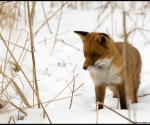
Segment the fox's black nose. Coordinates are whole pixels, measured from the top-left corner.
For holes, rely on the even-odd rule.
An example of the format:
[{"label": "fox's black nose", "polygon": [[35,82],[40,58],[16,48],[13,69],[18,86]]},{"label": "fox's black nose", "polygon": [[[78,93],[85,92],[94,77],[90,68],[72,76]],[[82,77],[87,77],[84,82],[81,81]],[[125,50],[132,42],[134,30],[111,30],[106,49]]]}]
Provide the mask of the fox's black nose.
[{"label": "fox's black nose", "polygon": [[88,68],[85,66],[83,66],[83,69],[86,70]]}]

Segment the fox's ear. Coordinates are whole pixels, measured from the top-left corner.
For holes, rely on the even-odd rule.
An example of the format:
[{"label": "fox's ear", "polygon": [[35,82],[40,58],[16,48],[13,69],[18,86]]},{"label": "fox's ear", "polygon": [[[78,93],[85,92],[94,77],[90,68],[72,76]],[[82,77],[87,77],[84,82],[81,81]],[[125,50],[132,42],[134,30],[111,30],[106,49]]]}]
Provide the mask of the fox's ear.
[{"label": "fox's ear", "polygon": [[108,35],[104,33],[100,33],[99,35],[100,35],[99,43],[102,45],[106,45],[107,42],[108,44],[109,40]]},{"label": "fox's ear", "polygon": [[73,31],[79,35],[83,42],[83,44],[86,40],[85,37],[88,33],[89,32],[81,31]]}]

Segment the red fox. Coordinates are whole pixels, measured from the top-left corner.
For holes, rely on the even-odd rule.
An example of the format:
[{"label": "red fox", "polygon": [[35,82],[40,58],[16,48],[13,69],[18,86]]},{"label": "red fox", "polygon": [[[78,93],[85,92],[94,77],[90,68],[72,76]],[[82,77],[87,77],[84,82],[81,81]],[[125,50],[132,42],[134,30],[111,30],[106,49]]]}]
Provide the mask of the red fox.
[{"label": "red fox", "polygon": [[[113,97],[119,98],[120,102],[121,109],[128,109],[127,105],[126,94],[130,96],[132,105],[134,103],[138,103],[137,97],[137,93],[139,86],[140,82],[141,62],[141,57],[139,51],[134,47],[131,44],[127,43],[126,48],[126,56],[127,54],[126,63],[127,67],[126,68],[128,81],[126,84],[128,88],[128,90],[126,93],[125,89],[125,82],[124,69],[125,71],[123,60],[123,42],[114,42],[112,38],[108,35],[104,33],[92,32],[91,33],[83,31],[73,31],[78,34],[82,40],[83,44],[83,49],[85,60],[84,64],[83,65],[83,69],[86,70],[90,71],[90,74],[94,83],[95,87],[96,102],[99,101],[103,103],[104,103],[105,92],[106,86],[113,92]],[[101,105],[99,105],[98,109],[102,109],[104,107]]]}]

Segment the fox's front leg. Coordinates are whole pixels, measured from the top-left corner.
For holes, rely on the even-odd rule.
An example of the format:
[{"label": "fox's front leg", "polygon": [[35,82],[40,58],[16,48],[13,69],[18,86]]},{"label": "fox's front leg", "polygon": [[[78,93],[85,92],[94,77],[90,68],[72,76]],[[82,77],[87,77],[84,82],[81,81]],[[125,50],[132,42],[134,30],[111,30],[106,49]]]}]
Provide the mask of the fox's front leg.
[{"label": "fox's front leg", "polygon": [[[96,99],[96,103],[99,101],[103,103],[104,103],[105,92],[106,86],[105,84],[97,85],[95,83],[95,91]],[[102,109],[103,107],[103,106],[99,104],[98,109]]]}]

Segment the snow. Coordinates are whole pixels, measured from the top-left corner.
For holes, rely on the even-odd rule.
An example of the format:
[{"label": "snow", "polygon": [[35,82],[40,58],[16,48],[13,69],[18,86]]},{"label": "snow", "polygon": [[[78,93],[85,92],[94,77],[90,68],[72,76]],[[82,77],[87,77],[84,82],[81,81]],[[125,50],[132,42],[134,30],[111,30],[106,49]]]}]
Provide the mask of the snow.
[{"label": "snow", "polygon": [[[48,28],[46,23],[34,38],[36,70],[37,80],[40,98],[41,102],[53,101],[45,107],[45,102],[43,105],[52,123],[96,123],[96,109],[94,85],[88,71],[83,70],[82,66],[84,61],[82,49],[83,44],[78,35],[72,31],[85,31],[90,32],[95,31],[109,33],[115,41],[123,41],[122,34],[123,36],[122,17],[122,12],[120,9],[116,9],[113,14],[113,35],[112,32],[112,28],[111,15],[109,15],[105,21],[97,29],[97,25],[101,23],[111,11],[110,7],[107,8],[104,13],[100,16],[99,23],[97,18],[98,14],[98,10],[94,9],[83,10],[79,9],[68,9],[66,5],[63,9],[58,31],[58,34],[63,33],[63,34],[57,36],[57,40],[63,40],[66,44],[60,41],[56,42],[53,52],[52,51],[60,15],[60,11],[48,21],[53,34],[50,34]],[[133,10],[127,17],[127,32],[131,31],[136,28],[143,28],[144,30],[136,30],[129,35],[128,41],[139,50],[142,60],[141,83],[138,92],[138,96],[150,93],[150,55],[149,32],[145,31],[145,30],[149,30],[149,23],[145,23],[149,20],[150,13],[147,11],[144,19],[144,27],[143,24],[143,17],[135,14]],[[18,120],[18,110],[10,104],[7,104],[0,114],[0,123],[8,123],[9,118],[13,117],[16,123],[49,123],[48,119],[47,117],[43,118],[43,109],[36,106],[33,108],[24,108],[27,106],[22,103],[21,98],[11,85],[9,85],[6,92],[9,96],[10,101],[19,107],[24,109],[27,114],[22,120]],[[118,100],[112,97],[112,93],[108,88],[106,91],[105,104],[116,111],[136,122],[145,123],[150,123],[150,119],[149,115],[150,109],[150,95],[139,97],[137,104],[130,104],[130,110],[122,110],[117,107]],[[25,73],[29,81],[33,81],[32,64],[31,52],[27,52],[24,59],[25,50],[20,58],[22,51],[19,47],[16,47],[13,53],[14,57],[18,61],[20,57],[19,63],[22,69]],[[17,76],[13,79],[17,84],[30,104],[30,105],[37,104],[36,96],[34,94],[34,104],[33,101],[33,91],[21,71],[19,71]],[[13,29],[11,33],[10,42],[16,43],[17,39],[18,39],[17,45],[24,47],[26,39],[29,32],[29,26],[24,24],[24,17],[19,22],[19,29]],[[98,111],[98,123],[131,123],[117,114],[106,108],[105,108]],[[36,8],[33,29],[33,34],[41,25],[45,18],[44,17],[41,2],[36,2]],[[0,63],[3,67],[6,54],[6,48],[1,39],[0,46]],[[69,109],[70,105],[72,92],[71,92],[74,82],[70,83],[76,74],[75,83],[75,90],[73,99],[71,108]],[[1,34],[5,40],[9,40],[10,30],[6,27]],[[45,7],[46,13],[48,13],[50,9],[50,2],[43,2]],[[5,74],[11,78],[12,76],[9,65],[8,64]],[[49,17],[60,7],[60,3],[55,7],[54,7],[48,17]],[[29,46],[29,41],[28,41],[25,49],[32,50]],[[10,44],[9,47],[12,52],[13,49],[13,45]],[[142,6],[138,2],[137,8]],[[2,99],[7,100],[3,94]],[[1,82],[3,77],[0,74]],[[117,4],[121,7],[121,2]],[[46,44],[43,42],[46,38]],[[61,98],[68,97],[70,98],[61,99]],[[19,39],[17,38],[21,32]],[[81,85],[80,89],[76,89]],[[129,2],[125,3],[129,5]],[[12,57],[10,61],[13,61]],[[24,114],[20,115],[24,117]],[[69,87],[66,85],[69,84]],[[31,82],[32,86],[33,82]]]}]

